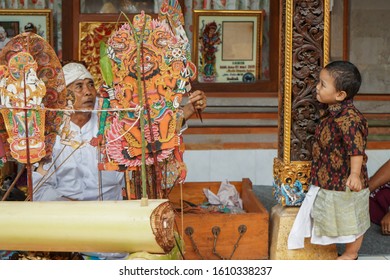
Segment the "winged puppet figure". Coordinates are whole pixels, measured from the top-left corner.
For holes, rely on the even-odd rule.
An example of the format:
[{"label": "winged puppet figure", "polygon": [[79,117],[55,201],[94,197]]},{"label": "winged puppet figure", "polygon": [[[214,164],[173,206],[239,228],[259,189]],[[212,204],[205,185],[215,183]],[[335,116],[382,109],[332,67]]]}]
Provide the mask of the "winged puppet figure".
[{"label": "winged puppet figure", "polygon": [[171,187],[176,182],[184,182],[186,171],[182,156],[184,149],[182,138],[183,113],[180,106],[183,96],[191,89],[190,82],[196,77],[196,67],[191,61],[189,43],[183,27],[183,17],[180,6],[176,1],[163,1],[158,20],[142,12],[134,16],[133,21],[124,24],[112,34],[107,43],[101,47],[101,69],[105,82],[103,86],[107,96],[101,105],[103,109],[111,108],[100,115],[99,143],[105,143],[103,151],[104,157],[102,162],[98,167],[103,170],[137,170],[142,164],[142,158],[143,140],[145,145],[145,165],[153,166],[164,187]]}]

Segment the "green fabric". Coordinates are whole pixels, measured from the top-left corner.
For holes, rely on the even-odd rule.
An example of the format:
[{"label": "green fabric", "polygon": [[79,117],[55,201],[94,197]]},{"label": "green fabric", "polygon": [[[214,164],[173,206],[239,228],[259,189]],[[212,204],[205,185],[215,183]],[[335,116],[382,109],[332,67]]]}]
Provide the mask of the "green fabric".
[{"label": "green fabric", "polygon": [[319,236],[327,236],[331,237],[353,235],[364,233],[370,226],[369,209],[369,190],[365,189],[359,192],[352,192],[347,187],[345,192],[320,189],[314,203],[312,213],[314,229],[315,234]]}]

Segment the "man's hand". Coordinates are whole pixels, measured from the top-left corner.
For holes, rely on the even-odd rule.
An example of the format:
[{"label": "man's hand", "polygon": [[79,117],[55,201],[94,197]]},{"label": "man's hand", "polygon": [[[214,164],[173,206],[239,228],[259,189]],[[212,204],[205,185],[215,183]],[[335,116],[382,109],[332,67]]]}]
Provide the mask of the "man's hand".
[{"label": "man's hand", "polygon": [[196,109],[200,109],[202,111],[206,108],[207,104],[207,101],[206,96],[204,92],[200,90],[197,90],[195,91],[189,95],[189,98],[188,103],[191,103]]},{"label": "man's hand", "polygon": [[103,139],[103,135],[101,134],[100,133],[97,137],[93,137],[90,142],[90,145],[96,147],[102,143]]},{"label": "man's hand", "polygon": [[206,108],[207,104],[207,100],[206,96],[204,92],[200,90],[195,91],[189,95],[188,103],[184,106],[183,111],[184,109],[184,116],[186,120],[190,118],[195,112],[195,110],[199,110],[201,112]]}]

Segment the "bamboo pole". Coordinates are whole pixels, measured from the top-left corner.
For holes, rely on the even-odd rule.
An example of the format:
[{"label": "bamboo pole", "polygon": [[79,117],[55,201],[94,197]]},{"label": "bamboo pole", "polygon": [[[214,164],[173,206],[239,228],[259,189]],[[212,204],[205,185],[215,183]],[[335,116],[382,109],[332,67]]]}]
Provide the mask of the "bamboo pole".
[{"label": "bamboo pole", "polygon": [[[154,200],[150,199],[147,206],[140,207],[138,200],[124,201],[83,201],[9,202],[0,202],[0,249],[6,250],[50,251],[71,252],[138,252],[143,251],[151,253],[165,253],[156,240],[158,236],[152,229],[151,216],[155,222],[154,211],[168,200]],[[171,218],[159,217],[158,224],[166,236],[173,239],[174,232],[173,225],[174,214],[172,209]]]},{"label": "bamboo pole", "polygon": [[24,117],[25,117],[24,121],[25,125],[26,149],[27,163],[26,161],[27,181],[28,198],[29,196],[31,201],[33,200],[32,192],[33,193],[32,172],[31,168],[30,151],[29,134],[28,117],[28,113],[29,109],[26,109],[27,105],[26,81],[26,76],[25,69],[23,69],[23,83],[24,103]]}]

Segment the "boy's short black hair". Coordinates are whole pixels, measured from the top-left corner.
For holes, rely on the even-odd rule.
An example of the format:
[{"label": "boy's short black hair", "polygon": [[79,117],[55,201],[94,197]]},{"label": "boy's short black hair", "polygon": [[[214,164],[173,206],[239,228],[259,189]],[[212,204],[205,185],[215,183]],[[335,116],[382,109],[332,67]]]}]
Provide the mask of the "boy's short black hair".
[{"label": "boy's short black hair", "polygon": [[350,62],[346,61],[333,61],[325,66],[325,68],[335,80],[335,84],[334,85],[337,91],[346,91],[347,95],[346,99],[352,99],[358,92],[360,88],[361,84],[361,77],[360,73],[358,69],[355,65]]}]

